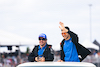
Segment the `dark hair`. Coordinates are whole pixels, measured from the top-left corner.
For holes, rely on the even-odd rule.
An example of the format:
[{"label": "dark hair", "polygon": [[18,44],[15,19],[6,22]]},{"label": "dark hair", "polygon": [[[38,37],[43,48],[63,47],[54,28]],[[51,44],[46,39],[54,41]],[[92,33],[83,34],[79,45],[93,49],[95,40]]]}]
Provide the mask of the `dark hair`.
[{"label": "dark hair", "polygon": [[70,28],[66,26],[64,27],[69,30],[70,30]]}]

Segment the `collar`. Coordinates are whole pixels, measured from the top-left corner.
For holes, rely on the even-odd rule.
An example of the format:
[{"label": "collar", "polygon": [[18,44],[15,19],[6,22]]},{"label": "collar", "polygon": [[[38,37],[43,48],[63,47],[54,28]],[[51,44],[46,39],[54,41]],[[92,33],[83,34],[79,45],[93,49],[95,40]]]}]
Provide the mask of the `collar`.
[{"label": "collar", "polygon": [[69,40],[65,40],[65,41],[69,41],[73,39],[71,38]]}]

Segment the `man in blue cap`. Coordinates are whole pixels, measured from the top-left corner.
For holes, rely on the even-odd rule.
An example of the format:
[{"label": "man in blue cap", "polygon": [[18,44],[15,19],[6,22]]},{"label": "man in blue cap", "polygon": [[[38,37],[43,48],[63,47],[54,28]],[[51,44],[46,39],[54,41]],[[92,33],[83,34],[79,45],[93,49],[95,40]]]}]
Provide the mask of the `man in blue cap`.
[{"label": "man in blue cap", "polygon": [[52,46],[47,44],[47,36],[43,33],[41,33],[38,38],[39,40],[39,45],[35,46],[32,52],[29,54],[28,59],[30,62],[35,62],[33,61],[39,62],[52,61],[53,61],[54,57],[54,52],[52,48],[51,49]]}]

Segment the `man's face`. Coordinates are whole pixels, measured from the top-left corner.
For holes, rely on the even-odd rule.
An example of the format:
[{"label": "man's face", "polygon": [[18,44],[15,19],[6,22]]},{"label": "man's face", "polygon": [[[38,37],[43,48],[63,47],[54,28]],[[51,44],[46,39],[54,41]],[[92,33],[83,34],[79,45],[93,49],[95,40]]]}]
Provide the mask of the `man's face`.
[{"label": "man's face", "polygon": [[61,33],[63,37],[65,40],[69,39],[70,35],[66,32],[63,32]]},{"label": "man's face", "polygon": [[47,41],[45,38],[41,37],[39,37],[39,42],[40,46],[42,46],[46,45]]}]

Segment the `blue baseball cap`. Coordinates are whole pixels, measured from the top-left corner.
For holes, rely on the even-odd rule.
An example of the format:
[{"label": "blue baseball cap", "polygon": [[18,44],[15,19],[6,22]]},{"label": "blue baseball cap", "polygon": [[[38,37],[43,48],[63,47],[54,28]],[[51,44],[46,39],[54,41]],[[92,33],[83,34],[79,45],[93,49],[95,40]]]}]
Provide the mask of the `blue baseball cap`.
[{"label": "blue baseball cap", "polygon": [[38,36],[40,37],[44,37],[43,38],[47,39],[47,38],[46,34],[42,33]]}]

